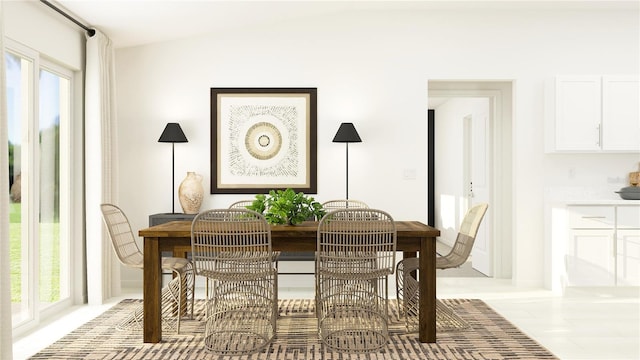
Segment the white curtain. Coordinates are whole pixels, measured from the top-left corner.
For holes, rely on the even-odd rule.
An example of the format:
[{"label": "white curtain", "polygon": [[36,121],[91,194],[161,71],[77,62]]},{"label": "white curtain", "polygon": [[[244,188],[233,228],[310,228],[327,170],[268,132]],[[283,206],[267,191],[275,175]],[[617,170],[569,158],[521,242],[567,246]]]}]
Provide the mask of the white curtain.
[{"label": "white curtain", "polygon": [[87,282],[88,304],[102,304],[104,300],[112,296],[116,285],[120,283],[118,267],[113,264],[113,251],[103,225],[99,205],[105,202],[115,202],[113,197],[116,193],[116,132],[114,55],[110,39],[98,30],[93,36],[87,38],[86,55],[85,100],[85,187]]},{"label": "white curtain", "polygon": [[7,175],[9,167],[8,158],[8,124],[6,102],[6,97],[4,31],[3,27],[4,21],[4,16],[2,8],[2,1],[0,1],[0,119],[0,167],[2,176],[0,176],[0,320],[0,354],[0,359],[12,359],[13,355],[12,346],[12,318],[9,253],[9,179]]}]

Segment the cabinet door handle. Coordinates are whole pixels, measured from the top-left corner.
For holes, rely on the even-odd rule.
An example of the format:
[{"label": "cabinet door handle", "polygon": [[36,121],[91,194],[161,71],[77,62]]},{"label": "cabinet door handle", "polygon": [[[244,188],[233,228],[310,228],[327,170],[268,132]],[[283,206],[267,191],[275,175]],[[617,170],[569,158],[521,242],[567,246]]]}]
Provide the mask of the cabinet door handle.
[{"label": "cabinet door handle", "polygon": [[602,131],[601,130],[601,124],[598,124],[597,127],[597,139],[596,144],[597,146],[601,146]]},{"label": "cabinet door handle", "polygon": [[607,217],[605,216],[584,216],[581,218],[586,219],[604,219]]}]

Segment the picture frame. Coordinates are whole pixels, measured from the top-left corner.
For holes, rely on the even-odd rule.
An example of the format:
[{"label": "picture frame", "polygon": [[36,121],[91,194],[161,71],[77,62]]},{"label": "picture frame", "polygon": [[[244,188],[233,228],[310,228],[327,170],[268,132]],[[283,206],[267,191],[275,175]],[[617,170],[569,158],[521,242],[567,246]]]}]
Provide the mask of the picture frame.
[{"label": "picture frame", "polygon": [[317,193],[317,88],[211,88],[211,181],[210,194],[253,194],[266,193],[271,190],[291,188],[296,191],[307,193]]}]

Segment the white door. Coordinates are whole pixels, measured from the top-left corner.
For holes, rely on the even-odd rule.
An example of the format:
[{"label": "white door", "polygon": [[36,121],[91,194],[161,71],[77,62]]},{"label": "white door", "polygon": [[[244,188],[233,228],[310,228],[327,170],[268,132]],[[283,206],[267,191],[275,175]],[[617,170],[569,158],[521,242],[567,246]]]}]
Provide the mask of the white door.
[{"label": "white door", "polygon": [[[463,191],[464,201],[467,205],[467,209],[479,203],[490,203],[491,163],[489,143],[489,128],[490,124],[489,113],[489,99],[486,99],[486,106],[476,107],[474,113],[468,115],[463,118]],[[480,227],[472,250],[471,259],[472,267],[478,271],[488,276],[493,276],[492,241],[490,221],[491,205]]]}]

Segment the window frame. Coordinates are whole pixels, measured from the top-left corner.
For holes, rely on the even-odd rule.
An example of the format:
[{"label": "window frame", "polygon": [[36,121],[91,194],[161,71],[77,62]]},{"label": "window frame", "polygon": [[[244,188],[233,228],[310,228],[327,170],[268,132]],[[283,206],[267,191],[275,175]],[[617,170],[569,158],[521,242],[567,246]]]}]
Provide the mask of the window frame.
[{"label": "window frame", "polygon": [[[78,140],[77,136],[82,136],[82,107],[77,104],[82,99],[82,83],[80,73],[62,64],[31,48],[9,38],[5,38],[5,53],[10,53],[32,62],[29,77],[28,129],[23,129],[23,142],[26,136],[29,160],[26,168],[29,173],[27,184],[21,185],[28,193],[28,212],[27,222],[22,225],[27,232],[29,247],[27,258],[29,262],[28,269],[28,281],[32,284],[38,277],[38,283],[29,287],[29,317],[13,325],[13,337],[19,336],[41,325],[42,321],[55,315],[86,298],[83,294],[85,275],[77,276],[78,272],[84,272],[83,247],[84,243],[83,228],[81,222],[83,210],[81,206],[83,199],[82,174],[83,170],[82,159],[75,170],[76,159],[82,158],[82,139]],[[60,219],[66,218],[65,224],[60,223],[60,237],[68,237],[68,243],[64,250],[64,257],[68,260],[67,270],[64,275],[68,288],[68,293],[58,301],[43,307],[39,300],[39,225],[39,180],[40,176],[39,137],[40,70],[46,71],[67,80],[69,85],[68,102],[69,121],[66,126],[60,126],[60,177],[59,181],[60,203]]]}]

